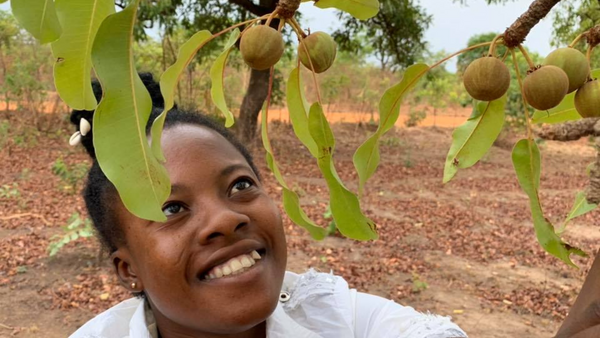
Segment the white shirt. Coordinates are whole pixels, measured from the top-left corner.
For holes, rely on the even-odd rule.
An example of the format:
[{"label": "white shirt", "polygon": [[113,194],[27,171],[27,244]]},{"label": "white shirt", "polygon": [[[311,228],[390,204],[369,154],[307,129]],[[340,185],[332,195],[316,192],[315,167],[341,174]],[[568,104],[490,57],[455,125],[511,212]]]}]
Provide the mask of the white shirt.
[{"label": "white shirt", "polygon": [[[402,306],[390,300],[349,289],[347,282],[342,278],[331,274],[319,273],[312,270],[300,275],[290,272],[286,272],[282,290],[289,295],[286,301],[281,300],[273,313],[267,320],[267,338],[427,338],[461,338],[467,336],[457,325],[451,322],[450,318],[417,312],[413,308]],[[154,317],[146,301],[137,297],[122,302],[93,318],[73,334],[69,338],[158,338]]]}]

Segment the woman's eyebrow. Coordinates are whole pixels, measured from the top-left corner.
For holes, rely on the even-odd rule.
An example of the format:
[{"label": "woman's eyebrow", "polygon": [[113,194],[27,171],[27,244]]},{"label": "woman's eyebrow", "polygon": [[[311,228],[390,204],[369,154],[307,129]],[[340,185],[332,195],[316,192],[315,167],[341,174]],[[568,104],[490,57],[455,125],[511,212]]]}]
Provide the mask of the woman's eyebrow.
[{"label": "woman's eyebrow", "polygon": [[246,165],[242,164],[234,164],[225,168],[221,171],[220,176],[223,177],[228,175],[238,170],[245,170],[247,171],[251,169]]},{"label": "woman's eyebrow", "polygon": [[184,186],[177,184],[173,184],[171,187],[171,195],[172,195],[185,190],[185,186]]}]

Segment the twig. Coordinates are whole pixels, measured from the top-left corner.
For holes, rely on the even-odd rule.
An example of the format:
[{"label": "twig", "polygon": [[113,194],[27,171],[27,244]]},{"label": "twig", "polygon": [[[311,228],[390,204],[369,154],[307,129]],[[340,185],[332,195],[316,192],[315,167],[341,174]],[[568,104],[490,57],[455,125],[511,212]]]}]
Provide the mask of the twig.
[{"label": "twig", "polygon": [[0,328],[11,330],[15,329],[16,328],[12,327],[5,325],[1,323],[0,324]]},{"label": "twig", "polygon": [[219,37],[219,36],[228,32],[236,28],[247,24],[251,25],[256,22],[260,20],[262,20],[268,18],[268,15],[267,15],[249,20],[236,24],[225,29],[213,35],[211,38],[212,39]]},{"label": "twig", "polygon": [[471,50],[483,47],[489,46],[493,43],[491,42],[487,42],[483,43],[477,44],[461,50],[450,55],[442,59],[431,66],[430,66],[428,70],[431,70],[447,61],[452,58],[456,56]]},{"label": "twig", "polygon": [[24,213],[20,214],[15,214],[7,216],[4,216],[0,217],[0,220],[8,220],[20,218],[25,217],[33,217],[41,219],[44,223],[45,225],[50,226],[51,224],[50,222],[46,220],[44,216],[38,214],[28,213]]}]

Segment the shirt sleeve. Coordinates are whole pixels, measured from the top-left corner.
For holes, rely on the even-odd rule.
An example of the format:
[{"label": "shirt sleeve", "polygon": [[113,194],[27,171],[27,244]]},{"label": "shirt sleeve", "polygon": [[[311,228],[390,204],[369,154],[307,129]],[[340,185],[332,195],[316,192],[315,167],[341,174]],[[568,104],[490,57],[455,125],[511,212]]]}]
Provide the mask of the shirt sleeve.
[{"label": "shirt sleeve", "polygon": [[355,293],[355,330],[357,338],[463,338],[467,337],[466,333],[463,331],[447,317],[421,313],[415,310],[411,307],[402,306],[392,301],[376,296],[363,293]]}]

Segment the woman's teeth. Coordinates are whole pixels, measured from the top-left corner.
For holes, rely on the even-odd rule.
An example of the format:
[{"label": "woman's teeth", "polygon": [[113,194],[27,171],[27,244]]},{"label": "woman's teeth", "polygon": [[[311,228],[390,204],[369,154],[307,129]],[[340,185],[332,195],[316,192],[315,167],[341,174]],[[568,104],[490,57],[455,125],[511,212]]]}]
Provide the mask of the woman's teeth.
[{"label": "woman's teeth", "polygon": [[231,275],[235,275],[241,273],[245,271],[249,268],[256,264],[256,260],[260,260],[261,258],[260,254],[255,250],[249,254],[245,254],[235,257],[224,263],[213,268],[205,275],[204,274],[204,279],[216,279],[224,277]]}]

